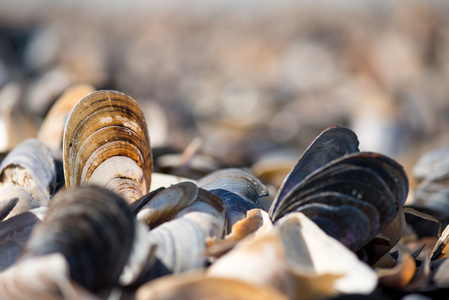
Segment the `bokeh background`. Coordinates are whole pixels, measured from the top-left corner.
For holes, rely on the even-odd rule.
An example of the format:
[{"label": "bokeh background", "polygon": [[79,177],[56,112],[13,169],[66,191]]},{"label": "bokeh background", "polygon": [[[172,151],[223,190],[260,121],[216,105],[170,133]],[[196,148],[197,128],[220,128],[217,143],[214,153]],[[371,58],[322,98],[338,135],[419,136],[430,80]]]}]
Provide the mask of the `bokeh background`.
[{"label": "bokeh background", "polygon": [[[7,153],[18,141],[35,134],[54,101],[69,87],[79,83],[90,83],[97,89],[114,89],[129,94],[141,104],[146,114],[156,160],[159,153],[181,152],[190,145],[199,153],[206,154],[222,165],[250,167],[270,156],[298,158],[312,140],[326,127],[339,123],[352,128],[359,137],[361,150],[381,152],[398,160],[409,172],[419,157],[426,151],[449,146],[449,4],[446,0],[336,1],[243,0],[217,1],[196,0],[176,1],[134,1],[2,0],[0,4],[0,152]],[[8,122],[20,129],[11,134]]]}]

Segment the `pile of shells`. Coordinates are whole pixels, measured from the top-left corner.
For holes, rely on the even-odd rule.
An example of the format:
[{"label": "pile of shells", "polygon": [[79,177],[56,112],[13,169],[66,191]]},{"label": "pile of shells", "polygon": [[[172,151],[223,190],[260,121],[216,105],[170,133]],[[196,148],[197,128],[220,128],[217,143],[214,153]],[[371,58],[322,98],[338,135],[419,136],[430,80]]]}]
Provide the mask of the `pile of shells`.
[{"label": "pile of shells", "polygon": [[[348,294],[373,294],[379,286],[401,288],[410,283],[419,273],[416,265],[403,271],[402,265],[417,258],[397,248],[406,229],[403,207],[407,198],[409,185],[406,173],[396,161],[379,153],[359,152],[357,135],[347,127],[333,126],[325,129],[310,145],[284,179],[274,198],[268,198],[270,182],[264,183],[249,170],[240,168],[216,168],[198,179],[154,172],[148,126],[141,108],[130,96],[116,91],[104,90],[91,93],[74,101],[72,97],[62,97],[55,105],[38,134],[39,139],[27,139],[9,152],[0,165],[0,293],[3,299],[166,299],[321,299]],[[438,261],[446,243],[442,240],[433,260]]]}]

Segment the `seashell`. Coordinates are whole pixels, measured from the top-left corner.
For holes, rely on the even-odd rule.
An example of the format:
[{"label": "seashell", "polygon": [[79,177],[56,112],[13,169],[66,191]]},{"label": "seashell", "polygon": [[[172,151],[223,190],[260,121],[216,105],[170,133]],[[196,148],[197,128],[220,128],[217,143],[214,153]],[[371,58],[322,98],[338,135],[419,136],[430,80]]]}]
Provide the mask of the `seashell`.
[{"label": "seashell", "polygon": [[143,206],[147,204],[152,198],[165,189],[165,187],[161,187],[157,189],[150,192],[139,199],[130,204],[129,203],[129,207],[134,214],[137,215],[137,214]]},{"label": "seashell", "polygon": [[26,242],[31,234],[32,230],[36,224],[41,222],[47,210],[47,206],[30,210],[12,217],[0,223],[0,271],[9,267],[14,264],[22,251]]},{"label": "seashell", "polygon": [[47,213],[43,222],[34,229],[21,257],[20,261],[43,256],[57,252],[61,253],[65,258],[69,266],[70,276],[76,282],[90,291],[96,293],[106,292],[110,288],[118,283],[119,277],[130,255],[135,233],[135,219],[123,198],[112,192],[98,186],[84,186],[60,192],[52,200],[50,209]]},{"label": "seashell", "polygon": [[221,237],[223,233],[225,224],[225,211],[223,201],[217,196],[205,190],[200,188],[195,202],[181,210],[176,214],[175,219],[164,223],[152,230],[148,232],[147,237],[151,244],[157,245],[155,255],[156,259],[153,265],[143,277],[148,280],[172,273],[176,274],[190,270],[199,269],[205,267],[207,262],[207,258],[203,253],[206,248],[206,238]]},{"label": "seashell", "polygon": [[255,235],[260,234],[266,233],[272,229],[273,225],[270,218],[269,219],[268,213],[263,210],[259,209],[252,209],[247,212],[246,218],[240,220],[235,223],[232,227],[232,231],[222,239],[213,238],[207,239],[207,248],[206,255],[212,257],[218,257],[224,254],[232,249],[236,245],[244,238],[249,235],[254,233]]},{"label": "seashell", "polygon": [[405,252],[400,254],[397,264],[392,268],[375,268],[379,278],[379,285],[397,289],[404,288],[411,280],[415,273],[416,268],[416,264],[414,260],[409,253]]},{"label": "seashell", "polygon": [[326,232],[340,241],[354,251],[359,250],[371,240],[393,220],[405,202],[408,191],[408,180],[405,172],[401,166],[393,160],[381,154],[365,152],[357,152],[357,139],[354,133],[348,129],[337,126],[333,126],[324,131],[309,147],[285,180],[270,209],[270,216],[274,222],[283,216],[294,211],[302,212],[313,220]]},{"label": "seashell", "polygon": [[19,198],[17,197],[2,197],[0,196],[1,197],[0,199],[5,199],[0,202],[0,221],[2,221],[11,211],[16,205],[18,202]]},{"label": "seashell", "polygon": [[147,194],[151,183],[152,159],[148,130],[144,116],[136,101],[124,94],[116,91],[103,90],[92,93],[85,97],[75,106],[70,114],[65,127],[64,134],[63,149],[64,155],[63,159],[66,184],[68,189],[81,184],[92,183],[105,187],[121,195],[130,203]]},{"label": "seashell", "polygon": [[86,84],[78,84],[66,90],[57,100],[53,105],[47,114],[37,134],[37,138],[45,145],[49,148],[52,153],[57,159],[62,160],[62,143],[64,127],[67,119],[72,109],[79,101],[81,99],[87,95],[95,91],[93,86]]},{"label": "seashell", "polygon": [[172,216],[180,210],[188,206],[194,202],[198,194],[198,187],[194,183],[186,181],[188,182],[182,182],[171,186],[160,192],[151,199],[141,208],[137,214],[137,219],[147,224],[152,227],[154,227],[163,222],[167,221]]},{"label": "seashell", "polygon": [[74,299],[99,300],[99,298],[78,285],[69,278],[69,266],[63,255],[56,253],[45,255],[46,256],[35,257],[15,265],[1,273],[0,274],[0,292],[2,299],[9,300],[46,299],[51,300]]},{"label": "seashell", "polygon": [[232,227],[237,221],[246,217],[246,212],[251,209],[258,208],[262,208],[258,198],[268,195],[268,190],[260,181],[250,173],[242,169],[232,168],[228,169],[223,169],[212,173],[204,177],[198,182],[198,186],[207,190],[221,198],[225,204],[226,210],[227,229],[230,231]]},{"label": "seashell", "polygon": [[156,260],[149,272],[145,277],[151,279],[173,273],[177,274],[186,271],[205,267],[206,263],[206,257],[201,254],[206,248],[205,244],[206,234],[198,223],[192,220],[185,218],[179,218],[165,223],[147,233],[147,238],[152,244],[157,245],[155,254]]},{"label": "seashell", "polygon": [[24,141],[12,150],[5,158],[0,165],[0,201],[18,197],[18,202],[8,215],[11,216],[41,206],[47,206],[52,196],[56,192],[60,185],[58,181],[58,167],[49,150],[38,139],[29,139]]},{"label": "seashell", "polygon": [[403,235],[406,227],[405,216],[401,210],[396,216],[384,229],[358,251],[358,255],[364,259],[368,264],[372,265],[383,256],[389,252],[399,241]]},{"label": "seashell", "polygon": [[152,299],[155,300],[161,299],[168,300],[176,300],[180,299],[187,300],[225,299],[244,300],[269,300],[273,299],[282,300],[288,300],[286,296],[269,287],[259,287],[240,280],[225,278],[206,277],[202,271],[193,273],[189,272],[174,276],[166,276],[152,281],[140,287],[136,292],[136,300]]},{"label": "seashell", "polygon": [[359,260],[356,255],[336,240],[328,235],[302,213],[296,212],[287,215],[277,222],[272,231],[256,236],[249,236],[243,240],[232,250],[218,259],[208,269],[206,274],[210,277],[221,277],[237,279],[262,287],[271,287],[284,294],[290,299],[296,299],[302,297],[306,299],[316,299],[341,293],[348,293],[369,294],[377,287],[377,277],[375,273],[370,267]]},{"label": "seashell", "polygon": [[225,215],[225,206],[223,201],[221,198],[202,188],[198,188],[198,194],[194,203],[181,210],[176,214],[175,218],[185,218],[193,220],[201,227],[206,234],[207,239],[216,237],[220,238],[223,234],[226,222]]},{"label": "seashell", "polygon": [[279,199],[282,199],[288,192],[308,175],[335,159],[350,153],[358,152],[358,142],[357,137],[353,131],[341,126],[333,126],[324,130],[306,150],[300,158],[297,163],[284,180],[271,207],[270,211],[277,209]]}]

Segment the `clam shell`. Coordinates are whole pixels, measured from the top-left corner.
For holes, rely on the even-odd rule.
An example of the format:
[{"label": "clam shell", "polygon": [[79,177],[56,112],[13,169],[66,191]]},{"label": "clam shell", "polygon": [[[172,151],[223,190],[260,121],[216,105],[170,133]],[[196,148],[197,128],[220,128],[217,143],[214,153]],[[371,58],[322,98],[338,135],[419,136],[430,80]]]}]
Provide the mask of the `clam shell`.
[{"label": "clam shell", "polygon": [[71,278],[92,292],[98,292],[109,288],[116,284],[124,266],[130,254],[133,242],[135,230],[135,219],[124,199],[112,192],[103,188],[95,186],[84,186],[60,192],[52,200],[51,206],[43,222],[36,226],[20,260],[24,260],[57,252],[63,254],[69,265]]},{"label": "clam shell", "polygon": [[247,211],[256,208],[262,208],[258,198],[268,195],[268,191],[261,181],[248,172],[242,169],[230,168],[214,172],[204,177],[198,182],[198,186],[205,189],[218,196],[222,199],[225,205],[228,230],[229,232],[231,229],[233,224],[239,220],[245,218]]},{"label": "clam shell", "polygon": [[66,181],[66,185],[68,189],[81,184],[94,183],[105,187],[120,194],[130,203],[138,199],[147,193],[150,187],[153,164],[147,125],[143,114],[136,101],[124,94],[116,91],[103,90],[92,93],[80,100],[70,114],[64,130],[63,151],[64,172]]},{"label": "clam shell", "polygon": [[205,190],[200,188],[198,192],[198,196],[193,204],[186,207],[178,212],[173,220],[166,222],[147,233],[147,236],[150,243],[156,245],[155,258],[154,264],[144,276],[147,280],[173,273],[179,273],[205,267],[207,262],[207,257],[203,254],[206,248],[206,238],[221,237],[224,231],[225,223],[224,205],[222,200],[217,196]]},{"label": "clam shell", "polygon": [[7,155],[0,165],[0,201],[18,197],[18,202],[9,215],[12,216],[36,207],[48,205],[51,198],[59,187],[58,178],[57,174],[58,170],[56,163],[48,148],[36,139],[29,139],[22,142]]}]

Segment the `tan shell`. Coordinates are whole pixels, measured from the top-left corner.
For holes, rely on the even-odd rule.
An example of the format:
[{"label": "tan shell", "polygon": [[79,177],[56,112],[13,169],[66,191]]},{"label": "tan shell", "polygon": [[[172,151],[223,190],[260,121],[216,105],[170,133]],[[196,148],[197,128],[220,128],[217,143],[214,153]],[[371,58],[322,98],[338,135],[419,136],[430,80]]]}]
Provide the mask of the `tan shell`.
[{"label": "tan shell", "polygon": [[50,149],[54,156],[61,160],[62,157],[62,143],[64,127],[67,119],[72,109],[79,101],[81,99],[87,95],[95,91],[94,87],[88,84],[78,84],[68,89],[59,97],[46,116],[38,132],[37,138],[45,144]]},{"label": "tan shell", "polygon": [[352,293],[369,294],[377,287],[377,276],[371,268],[359,260],[355,254],[336,240],[328,235],[302,213],[294,212],[287,215],[280,219],[271,231],[254,237],[250,235],[237,244],[235,248],[215,261],[207,270],[208,276],[238,279],[256,285],[264,287],[271,287],[286,295],[291,299],[315,299],[339,293]]},{"label": "tan shell", "polygon": [[70,272],[68,264],[63,255],[59,253],[53,253],[48,255],[37,257],[18,263],[4,271],[0,273],[0,293],[2,299],[9,299],[13,300],[24,299],[46,299],[50,300],[75,299],[99,300],[99,298],[71,280],[69,277]]},{"label": "tan shell", "polygon": [[269,287],[263,287],[252,285],[246,282],[229,278],[221,278],[205,277],[203,271],[188,272],[174,276],[166,276],[149,282],[143,285],[136,291],[136,300],[150,299],[157,300],[163,299],[168,300],[182,299],[187,300],[225,299],[244,300],[266,300],[271,299],[284,300],[288,299],[286,296]]},{"label": "tan shell", "polygon": [[147,224],[152,226],[155,224],[164,222],[170,220],[177,212],[193,203],[197,197],[198,193],[198,188],[196,184],[186,181],[171,186],[155,195],[147,204],[143,206],[137,214],[137,219]]},{"label": "tan shell", "polygon": [[103,186],[121,195],[130,203],[136,200],[148,192],[150,186],[153,164],[147,125],[143,114],[137,102],[127,95],[116,91],[103,90],[92,93],[85,97],[75,106],[70,114],[65,127],[63,143],[63,158],[66,186],[69,189],[80,184],[93,183]]}]

